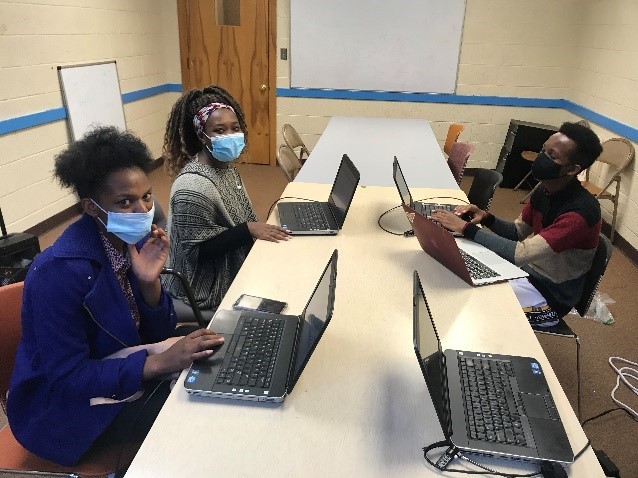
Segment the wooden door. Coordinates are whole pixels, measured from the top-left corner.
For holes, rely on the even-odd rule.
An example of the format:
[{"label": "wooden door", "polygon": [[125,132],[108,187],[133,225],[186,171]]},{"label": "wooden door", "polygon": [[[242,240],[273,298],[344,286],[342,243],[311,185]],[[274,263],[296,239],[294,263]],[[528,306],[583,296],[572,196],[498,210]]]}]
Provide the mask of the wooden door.
[{"label": "wooden door", "polygon": [[249,136],[249,146],[241,158],[242,162],[261,164],[274,164],[276,130],[275,97],[276,68],[275,45],[275,4],[276,0],[178,0],[178,17],[183,91],[215,84],[225,88],[237,99],[245,113]]}]

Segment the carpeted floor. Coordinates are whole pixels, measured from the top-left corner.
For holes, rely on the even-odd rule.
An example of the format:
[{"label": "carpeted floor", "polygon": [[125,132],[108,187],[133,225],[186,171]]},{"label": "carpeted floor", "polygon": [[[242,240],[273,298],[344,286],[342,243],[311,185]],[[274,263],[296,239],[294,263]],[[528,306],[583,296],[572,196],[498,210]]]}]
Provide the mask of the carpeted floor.
[{"label": "carpeted floor", "polygon": [[[615,247],[608,269],[599,287],[600,292],[609,295],[615,302],[608,307],[616,321],[610,326],[576,316],[567,316],[567,322],[579,336],[581,342],[582,420],[616,407],[609,396],[616,382],[616,375],[608,363],[609,356],[619,356],[638,363],[636,340],[638,335],[632,321],[638,306],[638,295],[635,291],[638,280],[638,268]],[[584,425],[585,430],[595,449],[603,449],[619,468],[623,478],[638,477],[638,449],[632,444],[638,435],[638,423],[623,412],[617,411]],[[272,204],[281,194],[286,185],[286,180],[281,171],[273,166],[238,165],[260,221],[264,220]],[[576,349],[575,340],[536,334],[568,398],[576,410]],[[509,189],[497,189],[491,209],[494,214],[505,219],[515,219],[523,206],[519,202],[528,191],[513,191]],[[159,168],[151,176],[156,197],[167,212],[170,186],[170,180]],[[66,223],[40,237],[41,247],[46,247],[57,237],[66,225]],[[625,389],[619,393],[619,398],[637,410],[638,400]],[[461,188],[468,191],[471,178],[465,177]]]}]

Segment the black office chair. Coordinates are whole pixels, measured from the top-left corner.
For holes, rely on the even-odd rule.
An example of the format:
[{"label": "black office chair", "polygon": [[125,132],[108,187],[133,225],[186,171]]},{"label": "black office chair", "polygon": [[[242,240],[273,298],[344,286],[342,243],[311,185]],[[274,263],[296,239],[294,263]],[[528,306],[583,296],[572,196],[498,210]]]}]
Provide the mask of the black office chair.
[{"label": "black office chair", "polygon": [[157,199],[153,196],[154,207],[155,207],[154,211],[153,224],[162,229],[166,230],[167,218],[163,209],[161,205]]},{"label": "black office chair", "polygon": [[164,267],[160,273],[166,275],[171,275],[177,278],[186,294],[190,305],[179,299],[173,299],[173,301],[178,323],[183,324],[192,323],[196,323],[197,327],[182,325],[177,327],[178,335],[186,335],[183,333],[198,328],[206,328],[215,312],[211,310],[200,311],[189,283],[185,276],[177,270]]},{"label": "black office chair", "polygon": [[503,178],[502,174],[495,170],[480,168],[465,168],[465,175],[473,176],[473,180],[468,193],[468,202],[475,205],[484,211],[488,211],[495,191],[498,186],[502,182]]},{"label": "black office chair", "polygon": [[[584,317],[587,312],[611,257],[613,248],[610,240],[601,233],[599,237],[599,243],[593,261],[592,266],[586,276],[583,292],[580,300],[575,307],[580,316]],[[581,391],[580,368],[580,340],[578,336],[561,317],[557,325],[550,327],[544,327],[532,326],[534,332],[575,339],[576,343],[577,397],[577,417],[581,420]]]}]

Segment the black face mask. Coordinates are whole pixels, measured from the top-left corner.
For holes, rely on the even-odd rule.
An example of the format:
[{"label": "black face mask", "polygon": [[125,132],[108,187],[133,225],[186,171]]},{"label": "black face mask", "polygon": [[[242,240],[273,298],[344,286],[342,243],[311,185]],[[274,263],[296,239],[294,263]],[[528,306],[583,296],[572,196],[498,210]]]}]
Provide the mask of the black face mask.
[{"label": "black face mask", "polygon": [[541,151],[532,164],[531,171],[534,178],[539,181],[544,180],[553,180],[562,177],[561,172],[562,166],[556,163],[545,153]]}]

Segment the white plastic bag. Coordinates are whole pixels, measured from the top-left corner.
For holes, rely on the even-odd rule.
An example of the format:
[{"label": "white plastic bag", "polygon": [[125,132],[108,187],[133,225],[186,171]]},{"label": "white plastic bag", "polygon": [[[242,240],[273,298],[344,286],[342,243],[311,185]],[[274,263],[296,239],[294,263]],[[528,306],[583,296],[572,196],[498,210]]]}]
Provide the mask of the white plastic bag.
[{"label": "white plastic bag", "polygon": [[[594,320],[604,324],[611,324],[615,321],[607,306],[607,305],[616,302],[607,294],[596,291],[593,299],[587,312],[585,313],[584,318]],[[578,312],[574,309],[570,312],[578,315]]]}]

